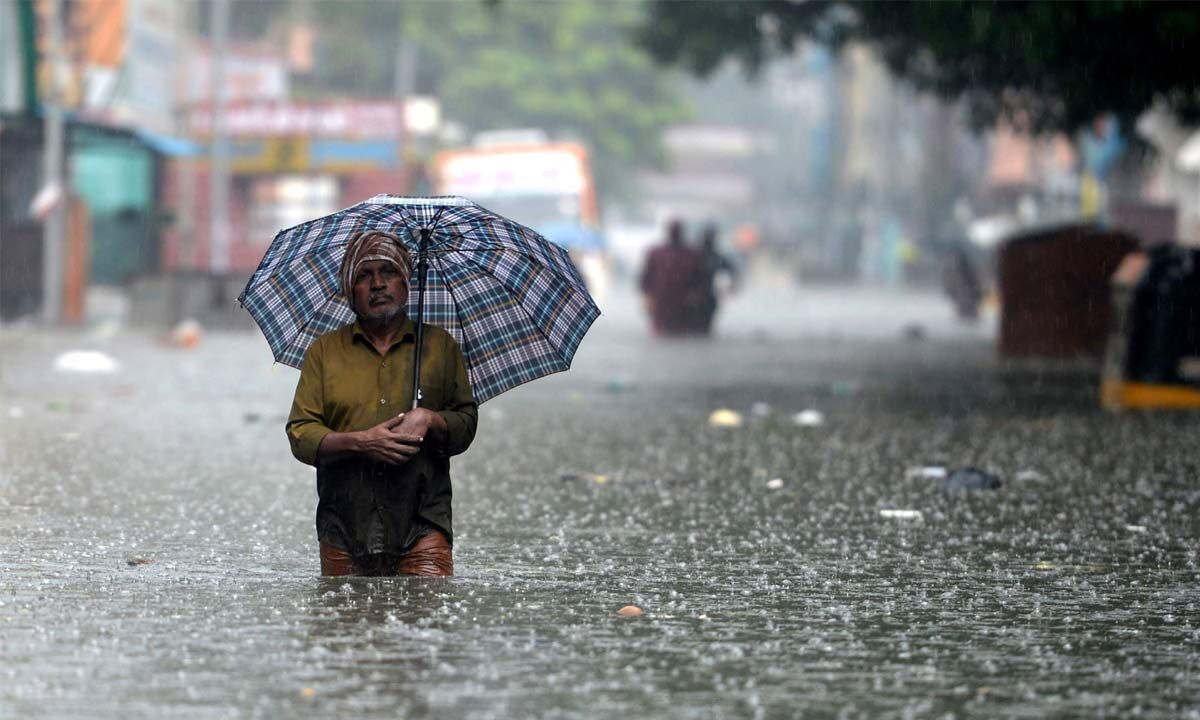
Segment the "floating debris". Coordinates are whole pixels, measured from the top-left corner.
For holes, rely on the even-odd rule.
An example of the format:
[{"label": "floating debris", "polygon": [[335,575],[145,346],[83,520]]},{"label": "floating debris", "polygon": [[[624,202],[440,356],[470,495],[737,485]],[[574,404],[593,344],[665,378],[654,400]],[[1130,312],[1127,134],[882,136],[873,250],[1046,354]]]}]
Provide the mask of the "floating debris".
[{"label": "floating debris", "polygon": [[624,617],[635,617],[643,615],[644,611],[640,607],[633,605],[628,605],[621,608],[617,611],[617,615]]},{"label": "floating debris", "polygon": [[609,475],[588,473],[565,473],[560,475],[560,479],[565,482],[586,481],[590,481],[599,484],[606,484],[610,479]]},{"label": "floating debris", "polygon": [[1141,525],[1137,525],[1127,524],[1125,526],[1125,530],[1132,533],[1146,533],[1148,529],[1146,526]]},{"label": "floating debris", "polygon": [[1040,571],[1047,571],[1052,570],[1056,568],[1055,564],[1048,561],[1040,561],[1033,567]]},{"label": "floating debris", "polygon": [[961,492],[983,490],[992,490],[999,489],[1003,483],[999,477],[975,467],[964,467],[951,472],[945,479],[943,483],[943,489],[950,492]]},{"label": "floating debris", "polygon": [[1014,477],[1015,480],[1019,482],[1043,482],[1048,480],[1047,476],[1035,470],[1020,470]]},{"label": "floating debris", "polygon": [[912,479],[935,479],[939,480],[947,478],[948,473],[945,467],[939,466],[923,466],[910,468],[906,472],[906,477]]},{"label": "floating debris", "polygon": [[193,319],[186,319],[179,323],[172,331],[170,338],[172,343],[177,346],[188,349],[196,347],[201,341],[203,334],[203,329],[199,322]]},{"label": "floating debris", "polygon": [[879,512],[881,517],[893,519],[920,520],[923,518],[921,511],[912,509],[881,509]]},{"label": "floating debris", "polygon": [[818,427],[823,425],[825,421],[824,415],[820,411],[813,409],[806,409],[796,414],[793,418],[795,424],[802,427]]},{"label": "floating debris", "polygon": [[708,420],[709,424],[714,427],[740,427],[743,423],[742,415],[735,411],[728,409],[718,409],[711,413]]},{"label": "floating debris", "polygon": [[304,687],[301,692],[302,697],[307,698],[311,698],[315,697],[316,693],[315,689],[311,687]]},{"label": "floating debris", "polygon": [[152,561],[151,559],[144,557],[132,557],[126,560],[127,566],[133,567],[150,564]]},{"label": "floating debris", "polygon": [[784,486],[784,482],[782,478],[773,478],[768,480],[766,484],[767,488],[773,490],[779,489]]},{"label": "floating debris", "polygon": [[111,374],[117,372],[119,365],[115,359],[101,351],[83,350],[76,350],[63,353],[56,357],[54,364],[54,370],[58,372],[89,374]]}]

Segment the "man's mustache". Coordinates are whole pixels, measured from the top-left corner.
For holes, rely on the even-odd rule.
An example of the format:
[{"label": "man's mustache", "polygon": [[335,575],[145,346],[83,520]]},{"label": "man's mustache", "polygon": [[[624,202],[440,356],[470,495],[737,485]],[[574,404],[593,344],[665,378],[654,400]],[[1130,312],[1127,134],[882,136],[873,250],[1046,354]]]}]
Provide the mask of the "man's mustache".
[{"label": "man's mustache", "polygon": [[369,298],[369,303],[373,304],[377,301],[383,300],[384,301],[393,301],[395,298],[390,293],[382,292],[380,293],[371,294]]}]

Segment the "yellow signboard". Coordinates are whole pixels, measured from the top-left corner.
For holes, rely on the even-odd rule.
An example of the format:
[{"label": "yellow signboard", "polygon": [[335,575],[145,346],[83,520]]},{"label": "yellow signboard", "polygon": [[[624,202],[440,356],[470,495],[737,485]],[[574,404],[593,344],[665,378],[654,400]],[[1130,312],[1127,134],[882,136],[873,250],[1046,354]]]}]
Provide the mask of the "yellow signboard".
[{"label": "yellow signboard", "polygon": [[284,137],[234,142],[231,154],[230,168],[232,172],[244,174],[302,172],[310,169],[309,154],[309,139],[304,137]]},{"label": "yellow signboard", "polygon": [[[399,163],[399,145],[390,141],[340,141],[315,139],[304,136],[289,136],[268,138],[236,138],[229,141],[230,171],[237,174],[270,174],[316,172],[346,173],[395,170]],[[206,154],[201,160],[209,159]]]}]

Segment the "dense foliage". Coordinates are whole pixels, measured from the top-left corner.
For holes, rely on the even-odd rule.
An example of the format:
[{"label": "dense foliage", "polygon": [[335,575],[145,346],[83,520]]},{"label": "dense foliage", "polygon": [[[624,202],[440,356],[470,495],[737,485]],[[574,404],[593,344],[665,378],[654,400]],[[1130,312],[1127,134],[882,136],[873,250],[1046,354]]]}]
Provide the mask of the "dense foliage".
[{"label": "dense foliage", "polygon": [[756,2],[690,2],[655,0],[636,36],[640,45],[663,63],[682,65],[703,76],[730,57],[739,59],[752,72],[774,53],[790,51],[796,43],[811,39],[838,46],[852,40],[871,44],[892,71],[921,89],[949,98],[963,98],[975,124],[986,127],[1002,117],[1033,130],[1077,130],[1108,111],[1127,123],[1158,102],[1186,122],[1200,121],[1200,77],[1193,69],[1195,54],[1200,44],[1200,13],[1193,4],[1120,0],[1065,2],[968,2],[964,0],[937,2],[864,2],[856,0],[811,0],[801,3],[779,0]]}]

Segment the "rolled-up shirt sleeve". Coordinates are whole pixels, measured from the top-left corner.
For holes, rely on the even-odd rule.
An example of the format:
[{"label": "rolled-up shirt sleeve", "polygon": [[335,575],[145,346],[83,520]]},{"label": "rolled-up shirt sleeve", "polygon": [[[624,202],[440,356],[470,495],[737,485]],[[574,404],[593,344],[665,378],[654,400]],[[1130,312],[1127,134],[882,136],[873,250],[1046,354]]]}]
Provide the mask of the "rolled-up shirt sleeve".
[{"label": "rolled-up shirt sleeve", "polygon": [[453,340],[447,336],[448,341],[445,354],[447,386],[446,391],[446,405],[439,413],[447,423],[447,437],[441,452],[447,456],[457,455],[468,449],[475,435],[478,417],[477,403],[474,398],[461,350]]},{"label": "rolled-up shirt sleeve", "polygon": [[324,404],[322,343],[318,341],[313,344],[306,353],[286,427],[286,431],[294,458],[314,467],[317,463],[317,453],[321,442],[332,430],[326,426],[323,411]]}]

